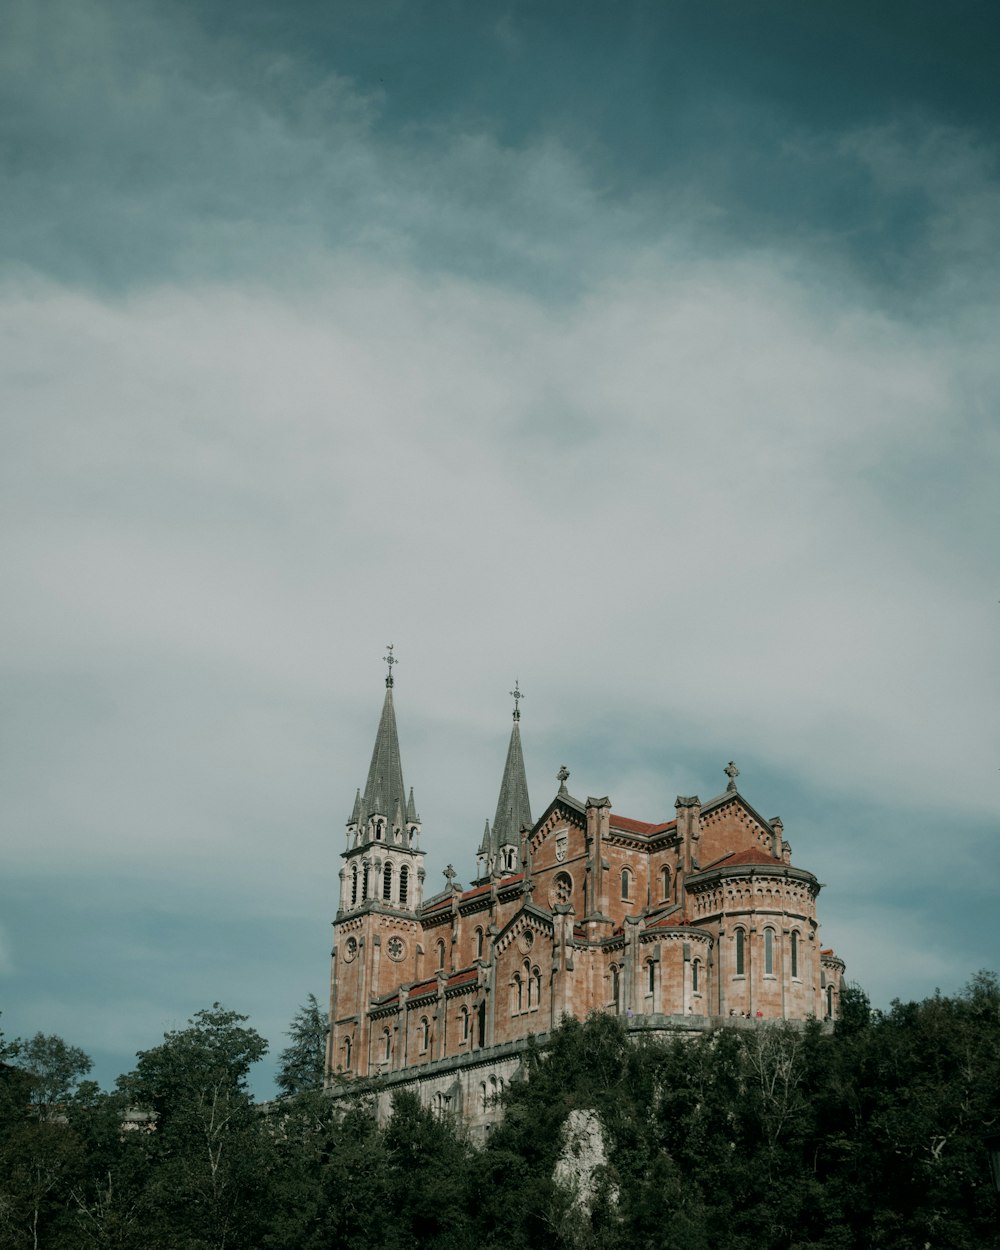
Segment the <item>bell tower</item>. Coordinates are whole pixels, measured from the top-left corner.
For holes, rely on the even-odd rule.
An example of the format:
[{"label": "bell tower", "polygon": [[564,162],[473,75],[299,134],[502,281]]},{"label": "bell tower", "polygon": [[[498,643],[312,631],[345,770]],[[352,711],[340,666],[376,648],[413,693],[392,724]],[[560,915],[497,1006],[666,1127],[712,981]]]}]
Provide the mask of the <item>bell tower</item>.
[{"label": "bell tower", "polygon": [[371,1000],[389,992],[403,982],[415,980],[420,950],[417,913],[421,904],[425,871],[420,842],[421,825],[412,790],[405,792],[393,699],[393,668],[398,662],[389,643],[385,696],[365,788],[357,791],[347,828],[347,844],[342,856],[339,905],[334,925],[328,1070],[331,1075],[365,1075],[389,1059],[372,1053],[368,1016]]}]

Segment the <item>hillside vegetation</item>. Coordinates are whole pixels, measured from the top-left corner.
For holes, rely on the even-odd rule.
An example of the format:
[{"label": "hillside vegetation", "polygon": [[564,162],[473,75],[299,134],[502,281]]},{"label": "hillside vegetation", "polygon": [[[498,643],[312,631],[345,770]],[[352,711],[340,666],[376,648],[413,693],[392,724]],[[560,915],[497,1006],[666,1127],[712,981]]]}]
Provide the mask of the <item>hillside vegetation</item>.
[{"label": "hillside vegetation", "polygon": [[[612,1016],[563,1023],[545,1050],[530,1051],[524,1076],[503,1092],[504,1119],[480,1150],[468,1144],[457,1125],[437,1121],[411,1097],[398,1098],[391,1121],[381,1129],[363,1096],[336,1110],[318,1087],[323,1021],[314,1000],[297,1015],[281,1065],[282,1100],[261,1110],[246,1091],[247,1072],[267,1046],[245,1018],[216,1004],[145,1052],[109,1094],[85,1079],[90,1063],[83,1051],[41,1034],[0,1047],[0,1248],[63,1250],[519,1250],[552,1246],[676,1250],[847,1250],[851,1248],[974,1250],[999,1245],[1000,1207],[991,1183],[983,1139],[1000,1131],[1000,984],[983,972],[959,994],[873,1011],[861,991],[848,991],[835,1032],[770,1024],[722,1031],[709,1039],[634,1043]],[[602,1162],[579,1181],[564,1127],[572,1112],[603,1137]]]}]

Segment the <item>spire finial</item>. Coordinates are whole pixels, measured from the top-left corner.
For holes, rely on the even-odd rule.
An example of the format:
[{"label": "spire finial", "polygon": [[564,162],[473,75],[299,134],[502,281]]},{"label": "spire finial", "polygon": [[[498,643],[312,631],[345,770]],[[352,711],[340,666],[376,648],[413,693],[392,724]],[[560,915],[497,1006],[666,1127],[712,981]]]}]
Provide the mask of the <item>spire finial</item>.
[{"label": "spire finial", "polygon": [[508,693],[514,698],[515,704],[513,716],[514,721],[519,721],[520,717],[519,706],[519,701],[525,697],[521,691],[520,693],[518,680],[516,678],[514,689]]},{"label": "spire finial", "polygon": [[398,664],[398,660],[393,654],[394,644],[391,643],[387,645],[388,654],[383,658],[388,666],[388,674],[386,678],[386,684],[387,688],[392,688],[394,684],[392,673],[392,668],[394,664]]},{"label": "spire finial", "polygon": [[557,774],[557,779],[560,783],[559,790],[559,794],[563,794],[567,793],[566,781],[569,779],[570,773],[566,766],[562,765]]},{"label": "spire finial", "polygon": [[737,792],[736,778],[739,774],[740,770],[736,766],[734,762],[730,761],[723,771],[729,779],[727,787],[727,792]]}]

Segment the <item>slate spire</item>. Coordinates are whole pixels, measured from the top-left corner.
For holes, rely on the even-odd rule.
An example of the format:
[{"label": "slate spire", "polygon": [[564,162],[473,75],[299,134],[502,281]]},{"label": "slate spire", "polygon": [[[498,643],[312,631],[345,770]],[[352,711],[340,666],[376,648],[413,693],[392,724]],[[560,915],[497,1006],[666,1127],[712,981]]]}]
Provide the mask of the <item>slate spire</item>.
[{"label": "slate spire", "polygon": [[365,788],[361,796],[360,817],[365,822],[375,813],[390,818],[403,813],[413,806],[412,791],[408,802],[402,774],[398,736],[393,701],[393,680],[391,670],[386,680],[386,693]]},{"label": "slate spire", "polygon": [[491,850],[495,857],[502,846],[519,846],[521,826],[532,824],[519,727],[520,716],[519,701],[523,696],[515,682],[515,690],[511,692],[515,699],[513,723],[491,836]]}]

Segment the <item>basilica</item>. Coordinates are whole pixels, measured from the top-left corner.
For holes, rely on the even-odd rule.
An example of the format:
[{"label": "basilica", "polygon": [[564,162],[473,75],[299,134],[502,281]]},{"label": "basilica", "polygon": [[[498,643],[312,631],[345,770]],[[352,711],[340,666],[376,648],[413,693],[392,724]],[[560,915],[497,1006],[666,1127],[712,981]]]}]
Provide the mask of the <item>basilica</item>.
[{"label": "basilica", "polygon": [[543,1038],[567,1013],[582,1019],[595,1010],[619,1014],[630,1030],[706,1031],[723,1026],[756,1027],[767,1021],[836,1018],[844,963],[820,942],[816,905],[820,884],[812,873],[794,865],[780,817],[763,818],[740,792],[734,763],[724,769],[728,784],[716,797],[678,796],[671,819],[643,820],[617,813],[608,797],[577,798],[569,791],[569,772],[559,769],[557,791],[537,819],[531,813],[520,736],[519,690],[515,685],[513,721],[493,824],[487,822],[477,851],[477,878],[463,890],[449,865],[445,890],[426,897],[420,820],[412,791],[404,786],[394,703],[391,648],[385,695],[366,783],[357,793],[348,824],[333,942],[327,1067],[329,1088],[336,1094],[363,1077],[385,1102],[394,1088],[410,1087],[427,1103],[480,1129],[489,1122],[497,1091],[516,1071],[529,1037]]}]

